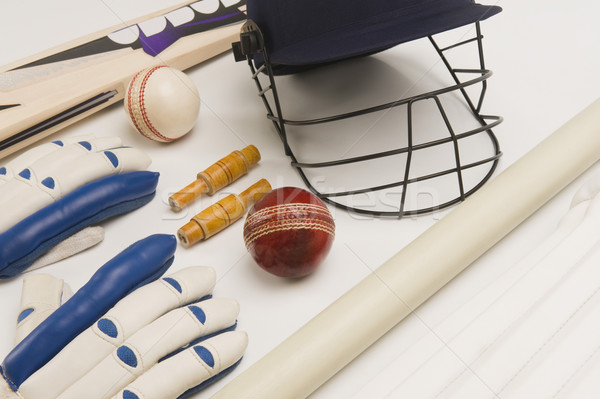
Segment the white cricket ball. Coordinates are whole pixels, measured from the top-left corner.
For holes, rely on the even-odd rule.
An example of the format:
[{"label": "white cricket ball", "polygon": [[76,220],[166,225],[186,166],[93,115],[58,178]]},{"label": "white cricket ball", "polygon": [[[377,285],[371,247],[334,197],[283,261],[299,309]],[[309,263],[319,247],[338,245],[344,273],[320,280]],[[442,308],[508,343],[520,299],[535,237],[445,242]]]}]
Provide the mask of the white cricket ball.
[{"label": "white cricket ball", "polygon": [[133,77],[126,90],[124,101],[125,110],[134,128],[144,136],[152,140],[162,142],[170,142],[176,140],[186,134],[193,128],[198,116],[200,105],[200,97],[195,83],[184,73],[176,69],[165,66],[157,66],[140,71]]}]

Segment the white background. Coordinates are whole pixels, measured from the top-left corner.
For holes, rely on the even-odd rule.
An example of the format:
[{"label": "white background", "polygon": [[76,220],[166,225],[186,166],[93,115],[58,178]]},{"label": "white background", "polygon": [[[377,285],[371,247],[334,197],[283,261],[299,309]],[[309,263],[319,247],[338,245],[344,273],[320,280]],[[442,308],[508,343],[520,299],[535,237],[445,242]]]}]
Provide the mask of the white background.
[{"label": "white background", "polygon": [[[167,145],[147,141],[130,127],[120,103],[56,134],[56,138],[90,133],[99,136],[120,135],[125,143],[145,150],[153,160],[150,169],[162,173],[156,197],[149,205],[132,213],[103,223],[107,233],[103,243],[86,252],[43,270],[65,279],[75,289],[83,285],[97,268],[128,245],[153,233],[173,233],[193,215],[227,193],[240,192],[259,178],[267,178],[274,187],[304,185],[290,165],[272,125],[267,121],[245,63],[235,63],[230,52],[187,71],[199,88],[202,105],[197,125],[186,138]],[[597,98],[600,85],[600,8],[595,1],[504,1],[496,2],[504,11],[482,23],[487,67],[493,70],[483,113],[502,115],[505,121],[495,129],[503,152],[497,174]],[[369,219],[331,208],[336,224],[336,239],[330,254],[317,272],[305,279],[290,281],[271,276],[256,266],[243,245],[241,221],[215,237],[190,249],[178,248],[173,270],[194,264],[214,266],[219,276],[214,295],[236,297],[242,308],[238,328],[249,332],[250,343],[244,359],[234,375],[244,370],[443,216],[447,211],[401,220]],[[313,394],[313,398],[341,398],[452,397],[452,391],[441,390],[448,381],[447,370],[463,362],[461,351],[446,340],[437,327],[522,257],[552,231],[567,210],[574,191],[599,168],[595,166],[566,189],[383,338]],[[87,1],[62,0],[48,1],[3,1],[0,5],[0,66],[67,41],[177,3],[171,0]],[[196,173],[226,154],[249,144],[257,145],[263,157],[258,166],[219,195],[196,202],[187,213],[174,215],[165,202],[170,194],[192,181]],[[0,282],[0,356],[11,350],[22,277]],[[427,79],[426,72],[433,67],[414,44],[399,47],[376,57],[410,79]],[[429,355],[411,349],[428,341],[440,347],[440,361],[427,363]],[[466,371],[479,381],[485,395],[456,397],[510,397],[495,391],[475,369]],[[207,398],[232,378],[227,378],[194,397]],[[596,397],[593,389],[580,392],[577,397]],[[364,167],[358,178],[377,172]],[[395,61],[408,61],[410,73]],[[427,375],[417,372],[422,364],[427,364]],[[382,74],[368,79],[390,79]],[[444,355],[453,361],[444,363]]]}]

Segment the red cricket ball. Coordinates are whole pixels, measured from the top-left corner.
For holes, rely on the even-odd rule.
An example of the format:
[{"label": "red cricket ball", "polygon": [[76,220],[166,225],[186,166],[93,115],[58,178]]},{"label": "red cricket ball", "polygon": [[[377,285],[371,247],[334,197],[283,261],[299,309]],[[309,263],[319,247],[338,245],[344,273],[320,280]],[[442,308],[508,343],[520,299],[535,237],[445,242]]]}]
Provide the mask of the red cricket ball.
[{"label": "red cricket ball", "polygon": [[247,249],[258,265],[268,272],[281,277],[303,277],[313,272],[322,262],[331,248],[334,238],[335,226],[333,218],[323,201],[313,194],[303,189],[294,187],[283,187],[272,191],[257,202],[249,212],[244,224],[244,239]]}]

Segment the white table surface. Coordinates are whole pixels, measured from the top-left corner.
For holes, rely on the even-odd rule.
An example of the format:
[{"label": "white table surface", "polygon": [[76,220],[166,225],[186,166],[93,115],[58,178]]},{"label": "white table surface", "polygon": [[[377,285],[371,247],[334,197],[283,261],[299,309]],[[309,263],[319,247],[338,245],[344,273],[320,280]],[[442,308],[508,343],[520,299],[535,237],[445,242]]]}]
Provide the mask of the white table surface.
[{"label": "white table surface", "polygon": [[[161,172],[156,198],[148,205],[132,213],[103,223],[107,237],[99,246],[42,270],[64,279],[75,289],[83,285],[97,268],[129,244],[154,233],[173,233],[193,215],[219,198],[203,198],[182,214],[171,214],[166,201],[170,194],[192,181],[196,173],[229,152],[252,143],[262,151],[262,161],[245,177],[226,189],[226,193],[239,192],[260,178],[267,178],[275,187],[304,185],[295,171],[291,168],[271,123],[267,121],[245,63],[235,63],[230,52],[187,71],[198,87],[203,102],[196,128],[182,140],[168,145],[147,141],[131,128],[119,103],[56,134],[53,138],[88,134],[121,136],[125,143],[145,150],[154,161],[149,169]],[[572,2],[498,0],[503,12],[482,23],[487,67],[493,71],[483,112],[504,116],[504,122],[495,129],[503,154],[496,175],[597,98],[600,85],[600,6],[591,0]],[[244,359],[233,375],[243,371],[449,211],[400,220],[370,219],[331,208],[336,224],[336,239],[330,254],[317,272],[305,279],[290,281],[271,276],[256,266],[244,247],[241,221],[215,237],[190,249],[178,248],[172,271],[193,264],[214,266],[219,277],[214,296],[232,296],[242,304],[238,328],[248,331],[250,342]],[[552,231],[569,206],[574,191],[599,168],[594,166],[417,310],[311,396],[315,398],[401,398],[464,397],[443,388],[449,381],[447,369],[468,361],[443,333],[441,324],[492,283]],[[24,0],[0,2],[0,66],[84,35],[177,3],[173,0],[117,0],[55,1]],[[0,356],[4,356],[11,348],[22,280],[21,276],[0,283]],[[401,71],[403,66],[394,64],[395,55],[404,60],[411,56],[403,45],[375,57]],[[439,362],[429,360],[430,355],[410,348],[421,348],[426,341],[439,348]],[[230,380],[231,376],[192,397],[207,398]],[[416,50],[411,66],[429,67]],[[488,389],[483,397],[519,397]],[[475,368],[466,370],[485,387],[489,385]],[[575,397],[596,397],[598,391],[587,387]],[[592,357],[588,366],[592,367],[600,359]],[[595,342],[580,342],[593,349]],[[445,355],[453,366],[443,362]],[[371,172],[365,165],[364,176]]]}]

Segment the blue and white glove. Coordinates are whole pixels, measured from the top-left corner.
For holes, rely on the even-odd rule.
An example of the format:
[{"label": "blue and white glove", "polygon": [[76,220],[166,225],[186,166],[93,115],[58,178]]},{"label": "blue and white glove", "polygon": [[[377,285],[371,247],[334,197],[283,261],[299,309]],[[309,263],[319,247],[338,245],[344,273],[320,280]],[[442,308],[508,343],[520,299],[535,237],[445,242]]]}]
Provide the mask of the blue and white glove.
[{"label": "blue and white glove", "polygon": [[103,239],[103,228],[87,228],[106,218],[133,210],[149,202],[154,195],[158,179],[158,173],[143,171],[152,162],[145,153],[135,148],[123,147],[119,137],[96,138],[85,136],[43,144],[26,152],[0,168],[0,278],[8,278],[28,269],[32,270],[62,259],[98,243]]},{"label": "blue and white glove", "polygon": [[[109,398],[130,399],[172,399],[184,397],[202,388],[231,371],[240,361],[247,344],[247,334],[234,330],[240,306],[234,300],[209,298],[215,283],[215,271],[208,267],[192,267],[181,270],[167,277],[159,278],[171,264],[177,241],[172,235],[153,235],[132,245],[99,269],[89,282],[40,324],[8,354],[1,366],[0,399],[83,399]],[[39,311],[34,308],[22,309],[19,324],[25,323]],[[59,290],[62,284],[51,284]]]}]

